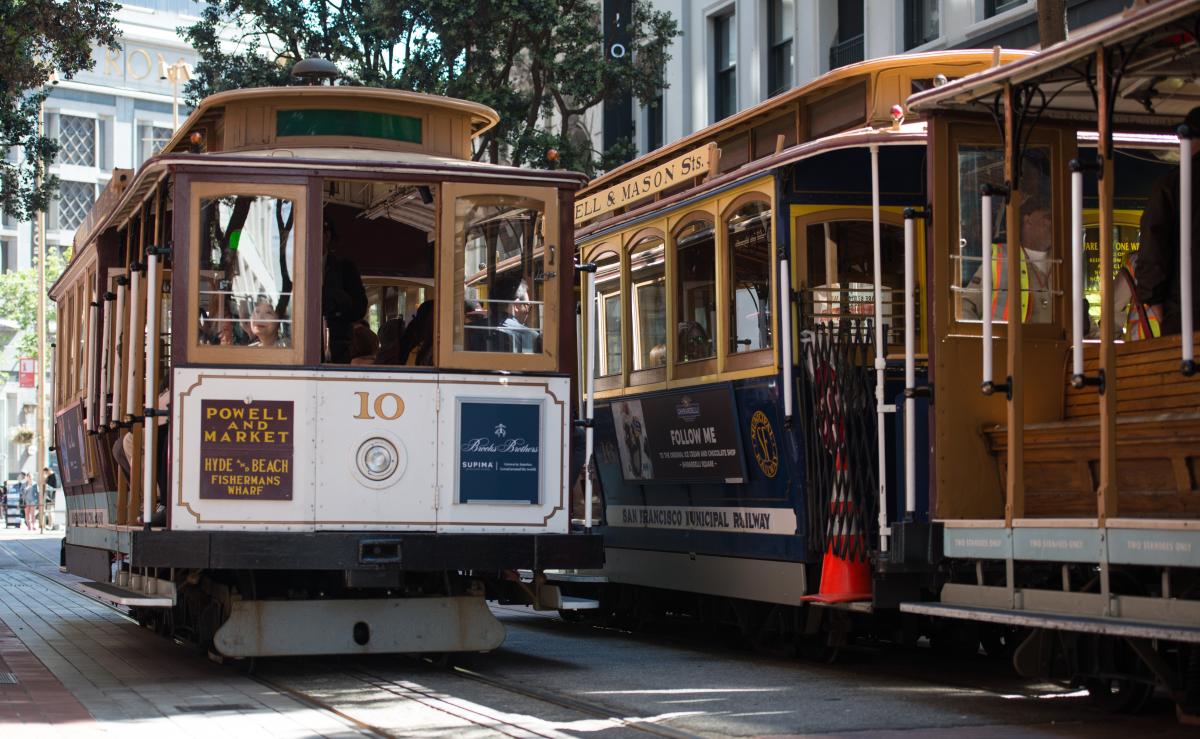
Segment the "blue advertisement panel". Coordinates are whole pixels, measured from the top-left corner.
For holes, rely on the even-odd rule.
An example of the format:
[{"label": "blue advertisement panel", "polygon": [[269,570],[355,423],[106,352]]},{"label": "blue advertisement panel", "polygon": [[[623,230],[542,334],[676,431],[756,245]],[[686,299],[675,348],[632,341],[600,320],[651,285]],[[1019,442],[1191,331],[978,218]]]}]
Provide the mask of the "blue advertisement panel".
[{"label": "blue advertisement panel", "polygon": [[459,424],[458,499],[460,503],[481,502],[506,502],[536,504],[540,501],[541,464],[541,402],[504,402],[460,401],[459,406]]}]

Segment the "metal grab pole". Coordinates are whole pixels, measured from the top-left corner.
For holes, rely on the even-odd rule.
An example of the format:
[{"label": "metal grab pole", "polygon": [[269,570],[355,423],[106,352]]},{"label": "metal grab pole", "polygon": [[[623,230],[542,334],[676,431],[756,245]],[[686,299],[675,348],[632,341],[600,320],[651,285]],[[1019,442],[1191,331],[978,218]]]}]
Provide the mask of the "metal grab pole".
[{"label": "metal grab pole", "polygon": [[111,346],[111,337],[112,315],[115,296],[112,292],[104,292],[103,301],[104,308],[102,324],[102,335],[100,339],[101,354],[100,359],[100,388],[98,414],[98,427],[107,427],[109,412],[108,396],[109,386],[109,375],[112,355]]},{"label": "metal grab pole", "polygon": [[[89,303],[89,311],[87,332],[86,367],[87,374],[85,385],[85,397],[86,429],[91,432],[98,431],[96,405],[96,384],[95,380],[96,368],[96,334],[98,318],[99,303],[92,299]],[[90,288],[89,298],[93,297]]]},{"label": "metal grab pole", "polygon": [[594,385],[598,319],[596,306],[595,265],[592,264],[590,269],[585,272],[585,288],[587,311],[587,337],[585,355],[586,424],[585,429],[585,480],[584,484],[585,504],[585,530],[591,530],[593,519],[592,480],[592,459],[594,451]]},{"label": "metal grab pole", "polygon": [[791,319],[792,315],[789,260],[783,258],[780,263],[780,274],[779,285],[781,310],[780,315],[780,321],[782,337],[781,344],[781,353],[783,384],[783,408],[785,425],[790,425],[792,420],[793,394],[792,328]]},{"label": "metal grab pole", "polygon": [[143,525],[148,528],[151,524],[156,498],[155,491],[156,483],[154,471],[155,460],[154,447],[156,433],[156,394],[155,379],[158,357],[158,338],[157,320],[159,297],[155,292],[158,268],[158,256],[151,247],[148,251],[146,282],[146,363],[144,374],[144,388],[143,481]]},{"label": "metal grab pole", "polygon": [[112,384],[112,400],[111,421],[118,424],[122,421],[123,417],[120,403],[124,386],[123,358],[125,346],[128,340],[124,335],[123,317],[126,300],[126,286],[127,278],[121,276],[117,282],[116,312],[114,318],[114,332]]},{"label": "metal grab pole", "polygon": [[879,144],[870,144],[872,187],[873,259],[874,285],[875,351],[877,430],[877,452],[879,505],[878,520],[880,535],[880,552],[887,552],[890,533],[888,527],[887,506],[885,415],[884,390],[884,374],[886,366],[886,347],[884,343],[882,316],[882,276],[879,162]]},{"label": "metal grab pole", "polygon": [[[1071,175],[1071,262],[1072,288],[1070,292],[1072,303],[1073,378],[1082,378],[1084,374],[1084,359],[1083,344],[1084,322],[1083,268],[1084,250],[1083,205],[1083,172],[1073,165]],[[1101,320],[1108,320],[1108,316],[1103,316]]]},{"label": "metal grab pole", "polygon": [[904,279],[905,301],[905,400],[904,414],[905,516],[911,521],[916,511],[917,503],[916,475],[915,420],[916,398],[912,395],[915,388],[915,302],[914,298],[915,284],[915,214],[910,209],[904,213]]},{"label": "metal grab pole", "polygon": [[130,276],[129,321],[127,334],[125,338],[126,352],[128,359],[125,382],[126,392],[125,417],[131,418],[136,416],[136,390],[135,386],[137,359],[133,350],[136,345],[137,322],[140,300],[140,280],[139,271],[131,268]]},{"label": "metal grab pole", "polygon": [[981,272],[982,282],[981,286],[980,309],[982,321],[982,389],[985,394],[991,394],[994,386],[993,377],[993,340],[992,309],[993,293],[992,276],[993,262],[992,247],[993,227],[992,194],[985,193],[981,197],[981,219],[982,223],[981,246]]},{"label": "metal grab pole", "polygon": [[1179,127],[1180,159],[1180,206],[1179,251],[1181,342],[1182,353],[1181,372],[1189,377],[1195,374],[1192,267],[1192,205],[1193,135],[1188,126],[1184,125]]}]

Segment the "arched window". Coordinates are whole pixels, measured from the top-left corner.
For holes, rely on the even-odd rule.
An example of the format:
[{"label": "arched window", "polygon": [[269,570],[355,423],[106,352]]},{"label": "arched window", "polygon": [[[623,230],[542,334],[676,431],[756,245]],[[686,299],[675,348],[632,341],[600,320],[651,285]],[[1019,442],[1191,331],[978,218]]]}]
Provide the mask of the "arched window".
[{"label": "arched window", "polygon": [[681,363],[707,359],[715,356],[714,334],[716,321],[716,285],[715,234],[713,221],[707,216],[689,220],[675,233],[675,250],[678,264],[674,289],[677,325],[676,360]]},{"label": "arched window", "polygon": [[619,253],[607,251],[594,257],[592,261],[597,265],[595,276],[596,292],[596,330],[597,352],[596,375],[601,377],[620,374],[622,370],[622,334],[621,329],[623,306],[621,291],[621,267]]},{"label": "arched window", "polygon": [[771,288],[772,260],[770,246],[771,240],[772,214],[769,203],[764,200],[752,200],[736,208],[728,218],[726,225],[730,270],[730,285],[729,322],[730,338],[729,353],[734,354],[766,349],[772,346],[771,325]]},{"label": "arched window", "polygon": [[632,304],[632,370],[637,371],[665,366],[667,330],[666,319],[665,244],[660,234],[653,233],[635,238],[630,248],[630,281]]}]

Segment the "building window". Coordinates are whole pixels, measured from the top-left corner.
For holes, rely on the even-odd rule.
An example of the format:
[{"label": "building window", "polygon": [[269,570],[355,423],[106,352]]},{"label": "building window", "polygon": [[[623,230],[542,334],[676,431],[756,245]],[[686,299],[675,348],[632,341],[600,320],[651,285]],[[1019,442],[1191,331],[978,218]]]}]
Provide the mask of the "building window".
[{"label": "building window", "polygon": [[714,120],[720,120],[733,114],[737,109],[736,70],[737,47],[735,13],[731,12],[713,19],[714,31],[714,65],[715,91]]},{"label": "building window", "polygon": [[661,89],[658,94],[646,107],[647,152],[655,150],[663,146],[665,142],[665,123],[663,107],[663,95]]},{"label": "building window", "polygon": [[78,227],[92,207],[95,200],[95,187],[93,183],[67,181],[60,182],[58,212],[58,228],[66,230],[72,230]]},{"label": "building window", "polygon": [[792,87],[794,8],[794,0],[768,0],[768,37],[770,45],[768,52],[768,96],[773,96]]},{"label": "building window", "polygon": [[16,270],[16,245],[14,240],[8,239],[4,239],[0,241],[0,274],[11,272]]},{"label": "building window", "polygon": [[139,164],[144,162],[149,158],[160,153],[173,134],[173,129],[169,127],[157,126],[150,124],[143,124],[139,126],[138,157]]},{"label": "building window", "polygon": [[940,35],[939,8],[939,0],[905,0],[905,50],[910,49],[935,40]]},{"label": "building window", "polygon": [[96,153],[97,149],[96,120],[92,118],[65,115],[61,115],[59,123],[59,152],[57,158],[59,164],[93,167],[97,165]]},{"label": "building window", "polygon": [[864,4],[862,0],[838,0],[837,14],[838,24],[835,40],[830,49],[830,70],[834,69],[864,60]]},{"label": "building window", "polygon": [[985,18],[989,18],[1026,4],[1026,0],[985,0],[984,7]]}]

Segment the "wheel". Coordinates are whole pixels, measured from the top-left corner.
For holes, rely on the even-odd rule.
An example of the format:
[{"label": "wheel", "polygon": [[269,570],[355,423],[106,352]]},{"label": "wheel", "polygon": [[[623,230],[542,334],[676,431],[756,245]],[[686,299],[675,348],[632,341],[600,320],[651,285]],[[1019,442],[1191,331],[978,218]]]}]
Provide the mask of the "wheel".
[{"label": "wheel", "polygon": [[1129,678],[1089,678],[1084,680],[1084,686],[1089,694],[1089,698],[1098,708],[1111,713],[1138,713],[1144,708],[1154,691],[1153,685]]},{"label": "wheel", "polygon": [[769,609],[754,633],[752,640],[752,646],[756,652],[773,657],[782,658],[794,657],[797,653],[797,643],[795,630],[789,627],[789,612],[785,607],[776,605]]}]

